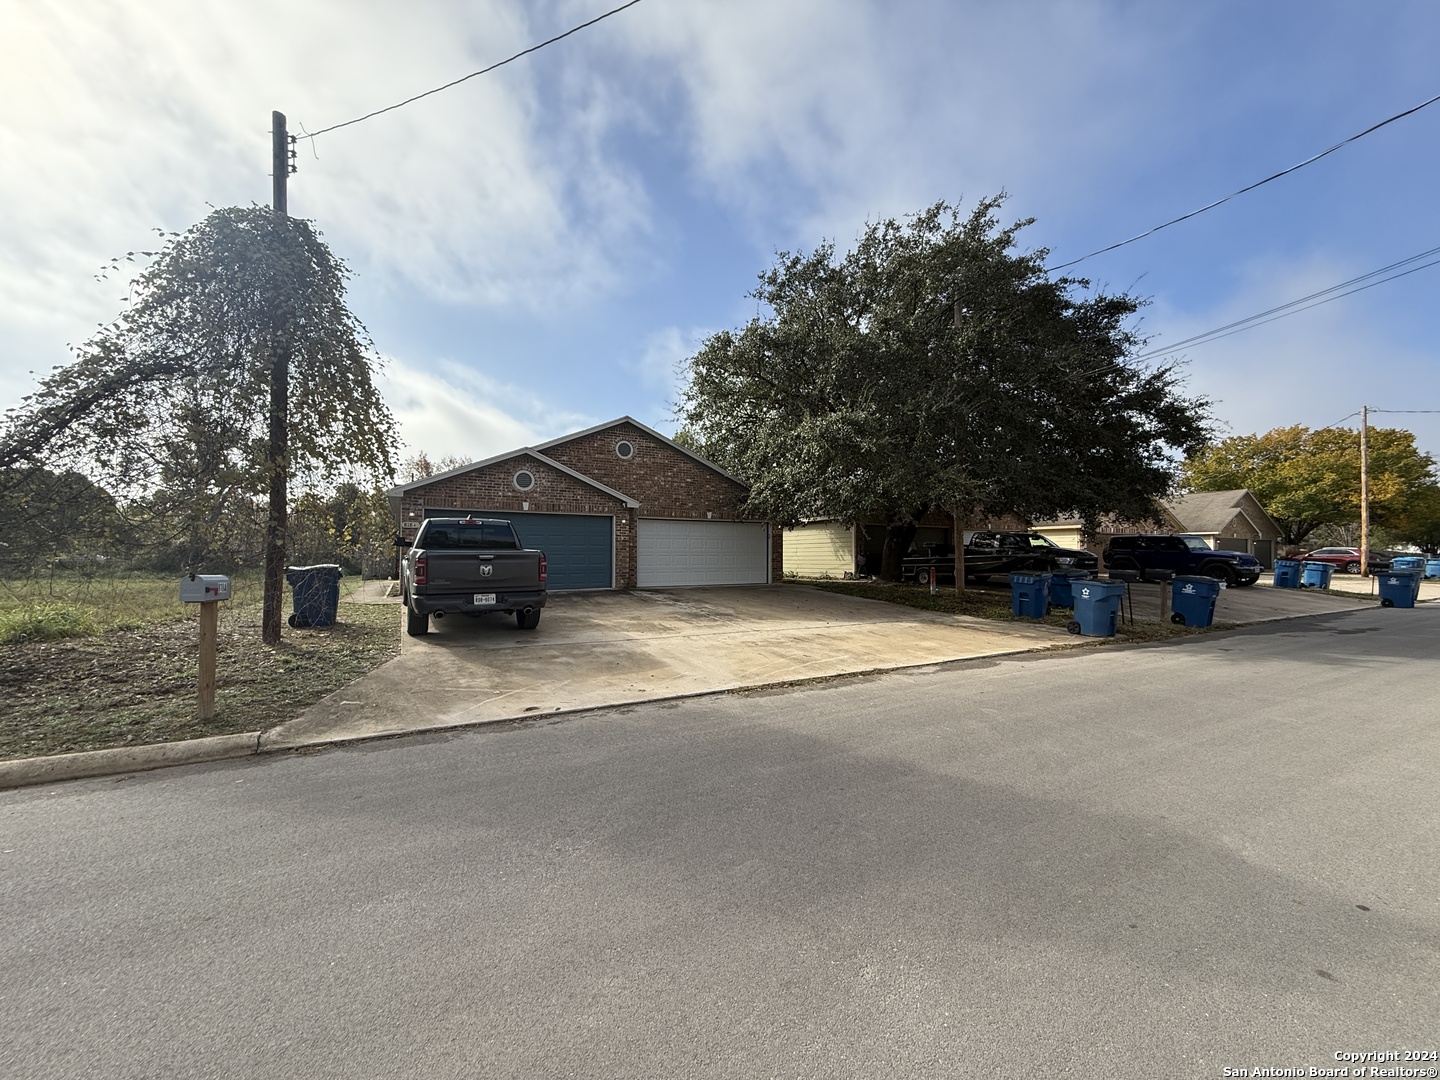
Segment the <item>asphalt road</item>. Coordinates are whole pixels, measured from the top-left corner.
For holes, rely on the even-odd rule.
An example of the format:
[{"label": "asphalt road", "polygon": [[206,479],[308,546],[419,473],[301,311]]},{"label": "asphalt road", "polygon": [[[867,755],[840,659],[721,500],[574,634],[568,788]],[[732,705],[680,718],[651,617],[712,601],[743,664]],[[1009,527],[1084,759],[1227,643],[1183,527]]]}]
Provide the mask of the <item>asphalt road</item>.
[{"label": "asphalt road", "polygon": [[1361,612],[1262,627],[1170,646],[988,662],[299,755],[0,792],[0,1077],[35,1077],[1217,1077],[1232,1068],[1338,1068],[1334,1054],[1440,1047],[1440,609]]}]

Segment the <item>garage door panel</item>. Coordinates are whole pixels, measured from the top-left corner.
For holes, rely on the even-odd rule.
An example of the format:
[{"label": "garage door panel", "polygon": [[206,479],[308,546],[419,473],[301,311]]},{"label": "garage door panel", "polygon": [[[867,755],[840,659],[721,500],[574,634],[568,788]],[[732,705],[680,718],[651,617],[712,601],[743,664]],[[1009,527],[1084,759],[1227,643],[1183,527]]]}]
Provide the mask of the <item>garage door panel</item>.
[{"label": "garage door panel", "polygon": [[640,585],[653,587],[695,585],[762,584],[768,581],[769,559],[768,529],[764,523],[641,519],[638,524],[638,581]]},{"label": "garage door panel", "polygon": [[613,587],[613,518],[606,516],[551,514],[478,509],[474,510],[450,510],[426,510],[425,516],[471,516],[503,519],[511,522],[523,546],[543,551],[546,555],[548,574],[547,588],[554,590],[575,589],[605,589]]}]

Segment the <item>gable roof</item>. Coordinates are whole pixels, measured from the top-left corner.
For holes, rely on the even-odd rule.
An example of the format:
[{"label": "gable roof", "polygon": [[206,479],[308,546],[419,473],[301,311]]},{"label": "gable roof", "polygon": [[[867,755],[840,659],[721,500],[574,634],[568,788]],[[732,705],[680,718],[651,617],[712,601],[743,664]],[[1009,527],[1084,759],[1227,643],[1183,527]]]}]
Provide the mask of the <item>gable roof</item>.
[{"label": "gable roof", "polygon": [[540,453],[536,448],[526,447],[509,451],[481,461],[471,463],[391,488],[385,494],[394,503],[407,492],[490,466],[499,462],[519,456],[527,456],[623,502],[626,506],[633,509],[639,507],[639,501],[632,498]]},{"label": "gable roof", "polygon": [[[1187,531],[1206,534],[1215,534],[1224,530],[1236,516],[1244,516],[1262,533],[1267,527],[1277,534],[1281,532],[1246,488],[1214,492],[1194,492],[1166,501],[1166,506],[1183,524]],[[1247,497],[1252,504],[1251,509],[1262,515],[1263,521],[1256,521],[1254,515],[1243,507]]]},{"label": "gable roof", "polygon": [[545,450],[603,430],[627,423],[692,459],[706,468],[744,487],[750,486],[745,481],[630,416],[625,415],[608,422],[596,425],[578,432],[570,433],[536,445],[536,450]]}]

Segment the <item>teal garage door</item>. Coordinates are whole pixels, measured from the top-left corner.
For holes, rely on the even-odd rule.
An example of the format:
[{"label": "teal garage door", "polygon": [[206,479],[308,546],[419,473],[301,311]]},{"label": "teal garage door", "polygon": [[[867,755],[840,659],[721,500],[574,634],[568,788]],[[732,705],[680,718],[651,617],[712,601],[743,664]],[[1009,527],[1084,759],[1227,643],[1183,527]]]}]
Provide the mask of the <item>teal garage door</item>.
[{"label": "teal garage door", "polygon": [[524,547],[542,550],[547,557],[548,588],[552,590],[585,589],[608,589],[613,587],[613,518],[609,516],[528,513],[480,509],[468,510],[426,509],[425,517],[456,517],[471,516],[508,520],[515,529]]}]

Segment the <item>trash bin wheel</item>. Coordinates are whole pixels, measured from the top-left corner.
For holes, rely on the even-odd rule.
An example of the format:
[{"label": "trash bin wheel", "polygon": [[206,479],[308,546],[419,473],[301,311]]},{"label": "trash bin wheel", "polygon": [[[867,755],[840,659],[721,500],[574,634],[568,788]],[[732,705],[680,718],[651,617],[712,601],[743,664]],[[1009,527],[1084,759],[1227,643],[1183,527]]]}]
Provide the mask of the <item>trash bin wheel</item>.
[{"label": "trash bin wheel", "polygon": [[1077,635],[1081,633],[1081,624],[1076,620],[1072,620],[1067,625],[1068,632],[1073,635]]},{"label": "trash bin wheel", "polygon": [[1170,617],[1171,622],[1178,625],[1185,625],[1185,618],[1183,614],[1179,612],[1173,612]]},{"label": "trash bin wheel", "polygon": [[308,617],[302,613],[298,612],[294,612],[286,618],[288,625],[293,628],[304,628],[310,625]]},{"label": "trash bin wheel", "polygon": [[1394,601],[1388,598],[1381,599],[1381,606],[1386,608],[1394,606]]}]

